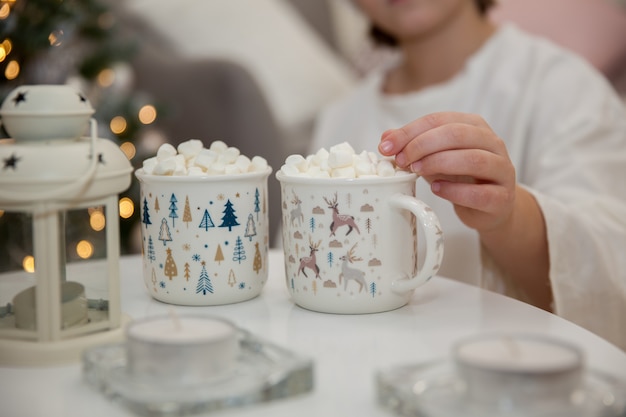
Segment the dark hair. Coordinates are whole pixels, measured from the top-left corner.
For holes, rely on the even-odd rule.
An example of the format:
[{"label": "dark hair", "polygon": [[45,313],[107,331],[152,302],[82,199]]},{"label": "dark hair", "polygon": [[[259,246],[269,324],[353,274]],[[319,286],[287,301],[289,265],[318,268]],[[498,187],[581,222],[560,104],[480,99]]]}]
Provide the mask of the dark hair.
[{"label": "dark hair", "polygon": [[[391,35],[381,29],[377,25],[372,24],[369,30],[369,34],[372,39],[376,45],[385,46],[389,46],[394,47],[398,45],[397,39]],[[497,0],[474,0],[477,8],[481,15],[486,15],[487,11],[493,6],[494,6]]]}]

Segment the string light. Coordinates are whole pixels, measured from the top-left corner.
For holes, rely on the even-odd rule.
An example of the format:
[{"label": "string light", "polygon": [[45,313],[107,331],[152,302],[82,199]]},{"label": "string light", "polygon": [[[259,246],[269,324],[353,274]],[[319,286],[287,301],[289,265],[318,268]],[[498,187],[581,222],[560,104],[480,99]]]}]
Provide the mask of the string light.
[{"label": "string light", "polygon": [[9,16],[10,12],[10,8],[9,4],[5,3],[0,7],[0,20],[4,20]]},{"label": "string light", "polygon": [[14,60],[11,60],[7,65],[5,69],[5,77],[7,80],[11,80],[16,79],[20,72],[20,67],[18,62]]},{"label": "string light", "polygon": [[83,259],[87,259],[91,257],[93,255],[94,249],[92,243],[86,240],[82,240],[77,243],[76,248],[76,252],[79,257]]},{"label": "string light", "polygon": [[22,266],[25,272],[34,273],[35,269],[34,257],[32,255],[28,255],[24,257],[22,262]]},{"label": "string light", "polygon": [[127,123],[125,118],[121,116],[116,116],[111,120],[110,124],[110,128],[112,132],[116,134],[120,134],[124,132],[125,131],[127,127]]},{"label": "string light", "polygon": [[120,217],[124,218],[128,218],[132,216],[134,212],[134,205],[133,200],[127,197],[123,197],[123,198],[119,200],[119,209]]},{"label": "string light", "polygon": [[134,144],[130,142],[125,142],[120,145],[120,148],[124,153],[129,160],[131,160],[136,154],[136,148]]},{"label": "string light", "polygon": [[113,70],[109,68],[108,68],[101,70],[97,77],[97,80],[98,84],[102,87],[108,87],[112,85],[115,80],[115,74]]},{"label": "string light", "polygon": [[48,37],[48,41],[50,42],[50,45],[54,47],[59,46],[62,44],[62,39],[64,35],[64,34],[63,30],[57,30],[55,31],[50,33]]},{"label": "string light", "polygon": [[156,118],[157,114],[156,109],[153,105],[145,105],[139,110],[138,117],[140,121],[140,122],[146,125],[154,122]]},{"label": "string light", "polygon": [[95,231],[99,231],[103,230],[106,225],[106,219],[102,211],[96,210],[90,214],[90,224],[91,228]]}]

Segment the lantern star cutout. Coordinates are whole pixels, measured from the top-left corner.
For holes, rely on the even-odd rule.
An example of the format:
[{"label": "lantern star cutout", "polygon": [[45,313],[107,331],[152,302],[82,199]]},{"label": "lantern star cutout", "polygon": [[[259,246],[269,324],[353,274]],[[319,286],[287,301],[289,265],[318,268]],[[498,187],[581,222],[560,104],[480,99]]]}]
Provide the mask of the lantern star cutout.
[{"label": "lantern star cutout", "polygon": [[13,99],[14,104],[16,107],[19,103],[27,101],[26,100],[26,96],[27,92],[18,92],[16,96]]},{"label": "lantern star cutout", "polygon": [[[103,156],[103,153],[98,153],[97,156],[97,162],[103,165],[106,165],[106,163]],[[91,153],[88,157],[90,160],[92,157]]]},{"label": "lantern star cutout", "polygon": [[4,158],[3,161],[4,161],[4,165],[3,169],[6,169],[11,168],[16,171],[17,166],[17,162],[21,159],[14,154],[13,154],[8,158]]}]

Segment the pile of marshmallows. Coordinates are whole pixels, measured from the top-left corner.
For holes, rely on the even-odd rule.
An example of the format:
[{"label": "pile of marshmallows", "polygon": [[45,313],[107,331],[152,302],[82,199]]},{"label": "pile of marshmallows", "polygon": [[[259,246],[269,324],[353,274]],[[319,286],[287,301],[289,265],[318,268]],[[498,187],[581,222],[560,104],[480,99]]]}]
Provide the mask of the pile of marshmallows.
[{"label": "pile of marshmallows", "polygon": [[328,150],[322,148],[314,154],[306,157],[299,155],[291,155],[285,159],[285,163],[281,168],[281,172],[287,176],[322,178],[362,178],[385,177],[409,174],[396,166],[392,160],[380,157],[375,152],[362,151],[358,155],[349,143],[346,142],[333,146]]},{"label": "pile of marshmallows", "polygon": [[266,160],[259,156],[255,156],[251,159],[241,154],[238,148],[230,147],[221,141],[213,141],[208,149],[204,147],[202,140],[192,139],[179,144],[177,148],[167,143],[160,146],[155,157],[149,158],[143,161],[143,170],[145,174],[168,176],[195,176],[218,175],[231,175],[254,172],[263,172],[267,170],[268,164]]}]

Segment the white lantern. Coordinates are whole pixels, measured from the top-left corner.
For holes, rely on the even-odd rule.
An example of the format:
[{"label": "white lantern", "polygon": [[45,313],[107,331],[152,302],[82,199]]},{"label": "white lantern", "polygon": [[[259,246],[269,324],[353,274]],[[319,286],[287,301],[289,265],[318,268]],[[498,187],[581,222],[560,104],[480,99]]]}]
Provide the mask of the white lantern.
[{"label": "white lantern", "polygon": [[85,348],[122,339],[125,317],[121,312],[119,286],[119,231],[118,194],[130,186],[132,166],[122,151],[110,140],[98,138],[93,108],[80,92],[67,85],[33,85],[18,87],[9,94],[0,108],[1,120],[10,138],[0,140],[0,362],[11,365],[36,365],[77,361]]}]

